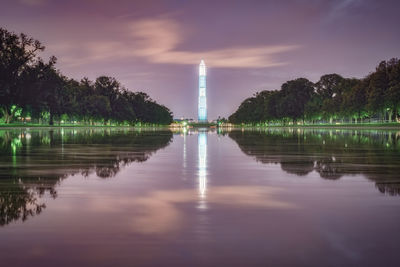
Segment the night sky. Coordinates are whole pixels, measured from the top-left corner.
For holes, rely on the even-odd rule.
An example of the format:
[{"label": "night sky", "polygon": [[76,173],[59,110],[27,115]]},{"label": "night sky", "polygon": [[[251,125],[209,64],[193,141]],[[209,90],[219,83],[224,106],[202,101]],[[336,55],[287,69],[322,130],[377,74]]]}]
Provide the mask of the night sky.
[{"label": "night sky", "polygon": [[316,82],[322,74],[337,73],[347,77],[363,77],[373,70],[380,61],[400,56],[400,1],[346,0],[239,1],[174,1],[64,0],[0,0],[0,26],[17,33],[23,32],[41,41],[46,47],[43,58],[55,55],[58,59],[57,67],[65,75],[79,80],[85,76],[93,79],[101,75],[113,76],[130,90],[147,92],[154,100],[172,109],[175,118],[184,117],[197,118],[198,65],[201,59],[205,59],[208,69],[207,89],[209,119],[230,115],[244,99],[261,90],[279,89],[282,83],[293,78],[304,77]]}]

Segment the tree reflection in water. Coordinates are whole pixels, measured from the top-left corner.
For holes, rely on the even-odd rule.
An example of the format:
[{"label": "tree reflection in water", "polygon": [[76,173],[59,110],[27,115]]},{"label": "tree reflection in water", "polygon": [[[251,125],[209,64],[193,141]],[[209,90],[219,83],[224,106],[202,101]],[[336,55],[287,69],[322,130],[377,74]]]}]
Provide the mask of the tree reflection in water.
[{"label": "tree reflection in water", "polygon": [[46,206],[40,200],[46,193],[55,199],[57,195],[55,187],[62,180],[71,175],[79,174],[87,176],[93,173],[102,178],[114,177],[121,168],[133,162],[144,162],[156,151],[169,145],[172,139],[172,133],[168,131],[134,131],[126,129],[85,129],[61,128],[54,130],[0,130],[0,226],[6,225],[14,221],[25,220],[30,217],[41,213]]},{"label": "tree reflection in water", "polygon": [[321,178],[333,180],[339,179],[344,175],[350,175],[361,174],[373,181],[380,192],[390,195],[400,195],[400,132],[377,130],[334,130],[312,129],[287,129],[271,128],[273,129],[262,130],[230,131],[229,135],[238,145],[245,154],[253,157],[258,161],[264,163],[279,163],[285,172],[302,176],[306,175],[313,171],[317,172]]}]

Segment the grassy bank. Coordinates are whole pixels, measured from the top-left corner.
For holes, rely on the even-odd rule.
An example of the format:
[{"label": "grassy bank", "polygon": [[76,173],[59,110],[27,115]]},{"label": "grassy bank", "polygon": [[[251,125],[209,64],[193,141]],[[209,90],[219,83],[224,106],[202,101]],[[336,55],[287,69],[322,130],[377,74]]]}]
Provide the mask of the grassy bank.
[{"label": "grassy bank", "polygon": [[215,127],[218,125],[215,123],[189,123],[188,125],[196,128],[211,127]]},{"label": "grassy bank", "polygon": [[294,124],[286,125],[275,125],[253,124],[240,124],[234,125],[234,127],[247,128],[379,128],[386,129],[384,128],[396,129],[400,129],[400,123],[356,123],[358,124],[350,123],[343,123],[339,124],[303,124],[305,125],[300,124],[292,125]]},{"label": "grassy bank", "polygon": [[76,128],[166,128],[170,126],[168,125],[145,124],[137,125],[131,125],[133,126],[127,125],[95,125],[73,124],[59,124],[51,125],[45,124],[17,123],[10,123],[8,124],[0,123],[0,129],[15,128],[63,128],[67,127]]}]

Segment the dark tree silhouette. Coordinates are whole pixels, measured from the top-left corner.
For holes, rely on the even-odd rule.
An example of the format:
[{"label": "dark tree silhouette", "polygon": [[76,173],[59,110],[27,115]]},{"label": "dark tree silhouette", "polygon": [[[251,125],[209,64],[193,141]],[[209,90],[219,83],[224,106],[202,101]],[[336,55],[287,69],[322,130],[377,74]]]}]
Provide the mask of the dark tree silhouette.
[{"label": "dark tree silhouette", "polygon": [[288,120],[295,124],[301,119],[309,123],[324,122],[360,122],[364,119],[379,121],[397,121],[400,103],[400,61],[395,58],[388,61],[382,61],[374,71],[363,79],[345,78],[337,74],[330,74],[324,75],[314,84],[306,79],[301,78],[284,83],[280,91],[264,91],[257,93],[252,97],[244,100],[236,111],[229,117],[229,121],[236,124],[244,123],[249,124],[287,124]]},{"label": "dark tree silhouette", "polygon": [[64,76],[55,68],[56,58],[52,56],[46,64],[38,56],[38,52],[43,51],[44,47],[39,41],[29,38],[23,34],[17,35],[0,28],[0,115],[6,123],[30,118],[37,123],[47,123],[52,126],[56,120],[59,124],[61,121],[78,122],[82,124],[104,124],[133,125],[138,123],[159,124],[170,124],[172,120],[172,114],[168,108],[155,102],[146,94],[141,92],[135,93],[124,88],[114,77],[100,76],[93,82],[85,78],[79,82]]}]

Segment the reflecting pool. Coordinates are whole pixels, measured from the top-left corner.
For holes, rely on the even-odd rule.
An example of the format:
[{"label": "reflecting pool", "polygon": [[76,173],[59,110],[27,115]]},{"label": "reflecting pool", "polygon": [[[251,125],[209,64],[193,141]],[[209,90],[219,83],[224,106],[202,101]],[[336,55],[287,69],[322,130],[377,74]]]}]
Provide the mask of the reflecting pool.
[{"label": "reflecting pool", "polygon": [[188,129],[178,132],[150,129],[140,131],[124,128],[51,128],[45,129],[18,129],[0,130],[0,266],[342,266],[398,266],[400,228],[400,131],[367,130],[271,129],[219,131],[203,129]]}]

